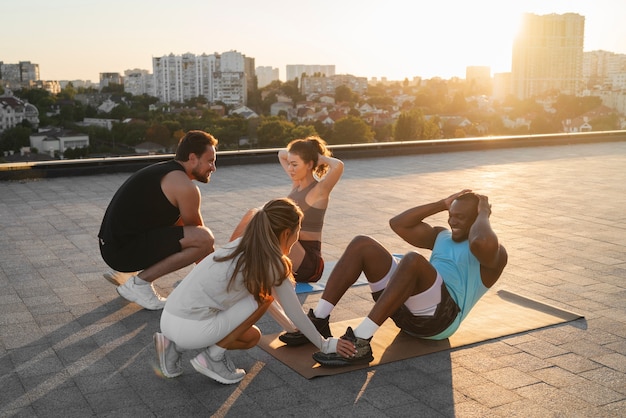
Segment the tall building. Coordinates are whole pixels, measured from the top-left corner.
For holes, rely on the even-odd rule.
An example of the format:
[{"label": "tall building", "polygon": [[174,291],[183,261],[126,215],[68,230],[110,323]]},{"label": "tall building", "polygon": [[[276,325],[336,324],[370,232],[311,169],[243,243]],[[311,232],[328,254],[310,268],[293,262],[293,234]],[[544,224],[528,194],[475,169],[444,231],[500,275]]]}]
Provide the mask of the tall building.
[{"label": "tall building", "polygon": [[360,94],[366,93],[368,85],[367,78],[365,77],[358,77],[350,75],[335,75],[331,76],[305,76],[300,79],[300,90],[302,94],[307,95],[311,94],[330,95],[335,96],[336,88],[340,86],[347,86],[354,92]]},{"label": "tall building", "polygon": [[205,97],[211,104],[220,101],[232,106],[245,105],[247,101],[247,93],[254,77],[254,60],[236,51],[231,51],[220,54],[198,55],[188,53],[176,56],[172,54],[166,56],[153,58],[153,68],[155,96],[165,103],[180,102],[196,97]]},{"label": "tall building", "polygon": [[274,68],[270,66],[260,66],[256,68],[257,84],[260,89],[272,83],[271,82],[279,80],[279,68]]},{"label": "tall building", "polygon": [[468,66],[466,69],[466,83],[469,89],[469,95],[478,95],[482,94],[491,95],[492,89],[491,68],[487,66]]},{"label": "tall building", "polygon": [[310,77],[314,76],[317,74],[328,77],[335,75],[335,65],[305,65],[300,64],[296,65],[286,65],[286,77],[287,81],[291,81],[296,79],[300,80],[303,74],[305,74]]},{"label": "tall building", "polygon": [[611,52],[601,50],[597,50],[583,53],[583,77],[586,87],[590,89],[621,89],[621,83],[614,83],[614,80],[622,79],[626,74],[626,54],[618,54]]},{"label": "tall building", "polygon": [[584,17],[575,13],[540,15],[528,13],[524,16],[520,32],[513,46],[512,66],[513,90],[515,95],[520,99],[525,99],[557,91],[564,94],[574,95],[579,93],[583,86],[582,76],[584,33]]},{"label": "tall building", "polygon": [[107,87],[112,84],[123,85],[123,79],[120,73],[112,72],[107,72],[103,73],[100,73],[99,76],[100,88]]},{"label": "tall building", "polygon": [[34,64],[29,61],[22,61],[17,64],[5,64],[0,61],[0,79],[13,82],[27,82],[40,80],[39,64]]},{"label": "tall building", "polygon": [[139,69],[134,69],[124,71],[124,91],[135,96],[146,94],[150,96],[155,96],[154,81],[153,83],[154,78],[147,70]]}]

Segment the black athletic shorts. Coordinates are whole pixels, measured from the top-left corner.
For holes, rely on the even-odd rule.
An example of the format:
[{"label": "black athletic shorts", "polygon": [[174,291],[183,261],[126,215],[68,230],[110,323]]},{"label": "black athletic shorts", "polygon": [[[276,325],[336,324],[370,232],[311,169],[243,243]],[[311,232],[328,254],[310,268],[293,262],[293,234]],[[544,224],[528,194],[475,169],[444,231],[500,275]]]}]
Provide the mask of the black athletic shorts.
[{"label": "black athletic shorts", "polygon": [[129,237],[122,242],[110,243],[104,241],[100,238],[100,249],[102,257],[109,267],[121,272],[133,272],[143,270],[151,266],[173,254],[180,252],[182,249],[180,241],[184,236],[183,226],[171,226],[148,231],[142,234]]},{"label": "black athletic shorts", "polygon": [[[404,303],[399,309],[390,316],[398,328],[410,335],[416,337],[431,337],[440,333],[447,329],[454,321],[460,311],[459,307],[450,295],[445,283],[441,284],[441,301],[437,306],[435,313],[431,316],[423,316],[415,315],[408,309]],[[384,290],[372,293],[373,300],[376,302]]]},{"label": "black athletic shorts", "polygon": [[305,255],[298,270],[294,274],[296,282],[307,283],[319,281],[323,273],[324,267],[324,261],[321,255],[321,241],[302,241],[301,239],[300,243],[303,247],[305,251]]}]

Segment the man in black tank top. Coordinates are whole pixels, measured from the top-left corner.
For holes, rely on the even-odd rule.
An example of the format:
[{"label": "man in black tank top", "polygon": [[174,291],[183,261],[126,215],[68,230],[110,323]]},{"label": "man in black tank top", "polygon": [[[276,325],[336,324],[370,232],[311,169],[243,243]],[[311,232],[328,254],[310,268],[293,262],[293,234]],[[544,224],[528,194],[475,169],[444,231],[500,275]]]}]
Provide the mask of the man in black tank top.
[{"label": "man in black tank top", "polygon": [[[98,236],[101,254],[108,266],[115,270],[115,274],[105,274],[105,278],[118,286],[117,291],[121,296],[150,310],[162,309],[166,300],[156,292],[152,283],[160,277],[199,261],[214,251],[214,238],[210,229],[205,226],[200,210],[201,197],[199,189],[191,180],[209,183],[211,175],[215,170],[217,139],[204,131],[190,131],[180,140],[174,160],[154,164],[137,171],[126,180],[114,195],[105,213]],[[130,277],[123,283],[117,282],[116,277]],[[132,273],[124,275],[117,272]]]}]

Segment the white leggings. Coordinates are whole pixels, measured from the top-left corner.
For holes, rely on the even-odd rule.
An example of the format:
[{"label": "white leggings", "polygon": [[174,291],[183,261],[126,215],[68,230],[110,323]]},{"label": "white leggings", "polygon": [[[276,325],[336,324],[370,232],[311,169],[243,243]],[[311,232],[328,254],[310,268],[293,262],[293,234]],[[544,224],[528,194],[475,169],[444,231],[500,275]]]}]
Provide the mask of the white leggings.
[{"label": "white leggings", "polygon": [[[425,316],[434,314],[438,305],[441,301],[441,287],[443,284],[443,280],[440,274],[438,273],[434,284],[428,289],[421,293],[412,296],[407,299],[404,304],[410,310],[413,315]],[[395,272],[399,261],[398,257],[392,256],[392,262],[389,272],[380,280],[370,284],[370,288],[373,293],[384,289]]]},{"label": "white leggings", "polygon": [[219,311],[213,316],[207,319],[201,320],[194,320],[181,318],[171,314],[163,309],[160,322],[161,331],[168,340],[175,342],[177,348],[185,350],[204,349],[217,343],[230,333],[257,310],[259,306],[253,296],[249,295],[244,298],[225,311]]}]

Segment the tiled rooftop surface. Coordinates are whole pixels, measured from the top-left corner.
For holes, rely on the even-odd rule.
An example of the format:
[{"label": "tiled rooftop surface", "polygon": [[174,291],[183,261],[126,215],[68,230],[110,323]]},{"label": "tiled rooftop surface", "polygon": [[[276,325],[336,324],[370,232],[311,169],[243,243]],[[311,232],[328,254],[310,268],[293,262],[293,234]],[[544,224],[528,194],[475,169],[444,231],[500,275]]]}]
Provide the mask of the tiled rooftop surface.
[{"label": "tiled rooftop surface", "polygon": [[[101,274],[108,269],[99,256],[96,236],[105,207],[128,173],[0,182],[0,416],[47,417],[185,417],[189,416],[276,417],[382,417],[626,417],[626,142],[583,145],[521,148],[346,160],[345,175],[332,194],[324,232],[323,252],[327,260],[336,260],[354,234],[371,234],[397,253],[411,249],[388,228],[388,218],[410,206],[440,199],[466,187],[489,196],[493,207],[492,224],[509,254],[509,265],[494,289],[505,289],[584,315],[584,319],[452,350],[329,377],[306,380],[259,348],[233,352],[233,361],[249,373],[238,385],[223,386],[195,372],[188,362],[192,354],[185,354],[183,377],[165,380],[156,374],[152,334],[159,329],[160,313],[141,310],[137,305],[123,301]],[[217,244],[223,244],[246,209],[287,193],[290,184],[278,163],[218,168],[209,185],[201,185],[203,217],[216,236]],[[366,315],[371,304],[367,286],[352,288],[330,318],[337,321]],[[189,269],[158,279],[158,288],[166,295]],[[265,333],[277,332],[280,328],[267,316],[258,324]],[[321,294],[301,295],[305,309],[314,306]],[[446,224],[444,213],[430,219],[436,224]]]}]

